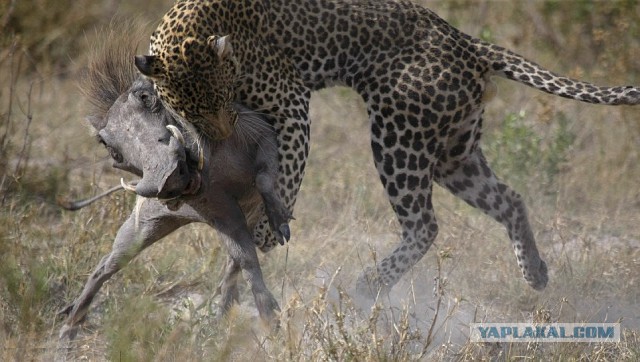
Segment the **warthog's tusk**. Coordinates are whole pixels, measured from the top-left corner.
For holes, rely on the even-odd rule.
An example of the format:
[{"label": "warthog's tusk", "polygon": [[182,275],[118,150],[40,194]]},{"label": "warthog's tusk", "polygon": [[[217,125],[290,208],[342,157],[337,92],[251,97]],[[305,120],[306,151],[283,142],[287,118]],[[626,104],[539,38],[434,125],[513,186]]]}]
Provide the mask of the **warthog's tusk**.
[{"label": "warthog's tusk", "polygon": [[176,126],[172,125],[167,125],[166,127],[179,142],[184,148],[186,145],[186,143],[184,138],[181,132]]},{"label": "warthog's tusk", "polygon": [[121,185],[124,190],[129,191],[135,193],[136,191],[136,190],[133,184],[129,183],[130,184],[125,183],[124,179],[122,177],[120,181],[121,183]]},{"label": "warthog's tusk", "polygon": [[204,154],[203,147],[200,145],[198,145],[199,156],[198,163],[198,171],[202,171],[202,170],[204,166]]}]

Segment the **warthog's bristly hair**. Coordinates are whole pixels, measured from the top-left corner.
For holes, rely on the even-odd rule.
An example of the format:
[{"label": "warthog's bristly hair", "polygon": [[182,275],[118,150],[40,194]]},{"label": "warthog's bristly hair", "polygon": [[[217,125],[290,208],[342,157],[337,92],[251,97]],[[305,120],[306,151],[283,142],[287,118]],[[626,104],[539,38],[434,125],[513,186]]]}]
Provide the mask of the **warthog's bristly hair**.
[{"label": "warthog's bristly hair", "polygon": [[137,75],[133,60],[137,47],[148,33],[143,30],[143,26],[137,25],[132,21],[115,21],[100,32],[105,35],[101,37],[101,41],[92,48],[89,57],[88,66],[83,72],[79,84],[81,91],[89,100],[93,108],[91,112],[92,116],[103,118],[120,95],[126,92],[133,83]]}]

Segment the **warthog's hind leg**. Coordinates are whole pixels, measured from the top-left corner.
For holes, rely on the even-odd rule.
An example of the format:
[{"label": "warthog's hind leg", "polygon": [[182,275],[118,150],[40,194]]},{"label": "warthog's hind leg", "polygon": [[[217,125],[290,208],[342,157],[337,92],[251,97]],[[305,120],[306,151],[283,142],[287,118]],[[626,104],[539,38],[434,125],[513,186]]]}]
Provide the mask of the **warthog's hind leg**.
[{"label": "warthog's hind leg", "polygon": [[240,263],[235,262],[233,258],[228,257],[222,279],[217,289],[216,294],[221,294],[221,308],[223,313],[227,313],[233,304],[239,302],[238,279],[241,270]]}]

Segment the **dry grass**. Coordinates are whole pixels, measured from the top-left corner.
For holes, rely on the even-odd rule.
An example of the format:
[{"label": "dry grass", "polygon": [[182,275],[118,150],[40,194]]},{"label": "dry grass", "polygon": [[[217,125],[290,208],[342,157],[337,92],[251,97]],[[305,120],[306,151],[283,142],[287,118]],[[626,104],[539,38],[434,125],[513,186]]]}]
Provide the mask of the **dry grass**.
[{"label": "dry grass", "polygon": [[[77,295],[91,270],[108,249],[119,226],[133,206],[133,200],[124,193],[77,213],[63,212],[54,205],[56,196],[83,197],[113,185],[121,175],[110,168],[106,152],[93,140],[82,119],[87,110],[74,84],[77,67],[83,64],[82,49],[99,38],[90,28],[107,23],[113,14],[143,14],[151,7],[154,11],[139,21],[154,21],[172,1],[145,3],[144,9],[103,0],[54,22],[65,3],[38,1],[34,8],[55,8],[28,16],[21,0],[0,4],[0,13],[15,3],[11,22],[0,17],[3,36],[0,51],[0,297],[0,360],[50,360],[56,357],[95,360],[433,360],[513,360],[530,359],[575,360],[636,360],[640,358],[640,152],[640,110],[631,107],[605,108],[554,98],[506,81],[499,81],[500,94],[487,109],[484,148],[497,172],[524,194],[541,251],[549,266],[551,281],[545,292],[534,292],[521,278],[503,228],[437,187],[434,199],[441,232],[432,250],[394,289],[392,294],[373,306],[356,298],[352,288],[358,274],[396,245],[399,230],[379,184],[370,155],[367,122],[361,99],[342,87],[317,93],[312,100],[312,151],[295,214],[292,243],[262,257],[266,280],[282,306],[282,329],[273,334],[260,327],[246,290],[241,299],[246,302],[221,319],[212,296],[225,255],[212,231],[201,225],[187,227],[146,251],[105,285],[93,305],[87,325],[71,350],[58,350],[55,337],[61,322],[54,313]],[[640,6],[635,2],[480,2],[438,1],[429,6],[461,29],[515,50],[555,70],[604,84],[640,84]],[[467,341],[469,322],[532,321],[623,321],[624,339],[618,344],[474,344]],[[32,27],[42,12],[45,28]]]}]

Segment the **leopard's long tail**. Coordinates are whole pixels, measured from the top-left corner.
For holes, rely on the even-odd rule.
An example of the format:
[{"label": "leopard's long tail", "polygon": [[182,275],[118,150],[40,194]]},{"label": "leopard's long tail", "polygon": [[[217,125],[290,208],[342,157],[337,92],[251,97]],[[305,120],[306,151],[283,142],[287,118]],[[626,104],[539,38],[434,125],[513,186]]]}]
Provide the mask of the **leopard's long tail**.
[{"label": "leopard's long tail", "polygon": [[640,88],[632,86],[602,87],[558,75],[541,67],[537,64],[528,60],[521,56],[501,47],[480,41],[474,40],[477,54],[489,63],[494,74],[519,82],[548,93],[589,103],[611,105],[640,105]]}]

